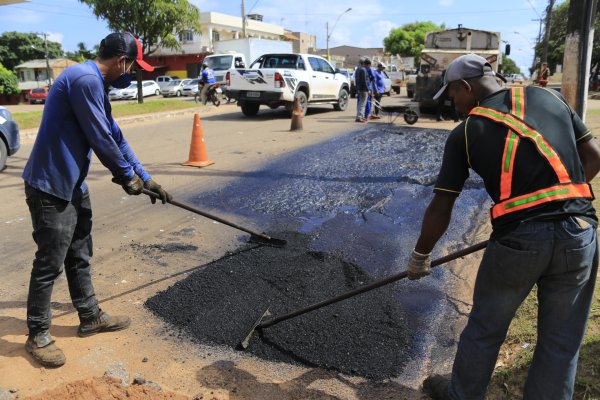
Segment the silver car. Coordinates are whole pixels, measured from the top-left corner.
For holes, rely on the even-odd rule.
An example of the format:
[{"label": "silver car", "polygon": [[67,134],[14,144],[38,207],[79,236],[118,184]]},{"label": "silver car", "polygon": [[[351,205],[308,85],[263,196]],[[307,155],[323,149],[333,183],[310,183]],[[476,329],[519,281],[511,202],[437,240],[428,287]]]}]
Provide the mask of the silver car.
[{"label": "silver car", "polygon": [[161,94],[165,97],[173,97],[171,96],[179,97],[183,95],[183,87],[191,82],[191,79],[177,79],[169,82],[166,86],[161,89]]},{"label": "silver car", "polygon": [[184,86],[182,92],[184,97],[185,96],[195,96],[198,92],[198,84],[200,81],[200,79],[193,79],[193,80]]}]

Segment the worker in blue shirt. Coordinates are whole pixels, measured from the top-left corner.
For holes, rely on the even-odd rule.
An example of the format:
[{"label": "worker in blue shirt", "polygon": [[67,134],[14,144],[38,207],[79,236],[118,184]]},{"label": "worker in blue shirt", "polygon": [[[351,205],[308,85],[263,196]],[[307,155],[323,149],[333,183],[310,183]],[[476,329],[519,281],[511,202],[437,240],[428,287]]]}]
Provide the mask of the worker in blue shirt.
[{"label": "worker in blue shirt", "polygon": [[385,91],[384,72],[386,65],[381,62],[377,64],[377,68],[373,72],[373,78],[374,76],[373,86],[374,110],[373,114],[369,117],[372,119],[377,119],[381,118],[381,100],[382,96]]},{"label": "worker in blue shirt", "polygon": [[99,308],[91,280],[92,241],[91,237],[92,215],[89,191],[85,181],[89,168],[93,152],[104,166],[110,170],[114,182],[120,184],[128,195],[140,195],[144,188],[157,193],[163,204],[171,200],[171,196],[150,177],[136,157],[112,116],[107,92],[109,84],[117,88],[124,88],[130,85],[131,79],[130,69],[136,64],[148,72],[154,69],[142,60],[142,45],[130,32],[111,33],[101,42],[96,59],[68,68],[55,80],[49,92],[36,141],[22,175],[25,182],[25,193],[33,224],[33,237],[37,247],[30,279],[27,307],[27,322],[29,334],[25,347],[37,362],[46,367],[59,367],[66,362],[64,354],[55,344],[49,332],[51,321],[50,305],[53,283],[64,267],[73,304],[77,310],[80,322],[77,335],[83,337],[102,332],[126,329],[130,324],[129,316],[110,316]]},{"label": "worker in blue shirt", "polygon": [[198,82],[201,86],[200,98],[202,103],[205,104],[207,103],[207,93],[209,89],[212,85],[216,83],[216,79],[214,76],[214,71],[209,67],[207,63],[203,63],[202,65],[201,80]]}]

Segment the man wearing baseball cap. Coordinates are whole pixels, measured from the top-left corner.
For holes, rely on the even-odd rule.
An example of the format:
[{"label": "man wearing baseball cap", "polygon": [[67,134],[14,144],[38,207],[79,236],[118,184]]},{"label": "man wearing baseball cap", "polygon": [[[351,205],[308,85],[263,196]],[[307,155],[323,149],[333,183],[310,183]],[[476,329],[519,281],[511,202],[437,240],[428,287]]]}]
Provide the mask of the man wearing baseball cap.
[{"label": "man wearing baseball cap", "polygon": [[408,278],[417,279],[430,274],[431,252],[449,225],[452,209],[472,168],[483,180],[486,190],[494,203],[491,212],[492,233],[477,274],[469,320],[461,335],[450,379],[437,375],[425,379],[424,388],[434,399],[483,399],[501,346],[516,310],[535,285],[538,299],[537,342],[522,396],[528,399],[572,399],[579,349],[590,308],[598,268],[597,219],[592,203],[593,196],[589,184],[600,170],[600,149],[581,119],[558,92],[533,86],[507,89],[500,86],[490,64],[480,56],[470,54],[459,57],[448,66],[443,86],[435,97],[446,95],[453,99],[457,110],[468,117],[450,133],[446,143],[442,164],[431,201],[424,215],[420,236],[408,263]]},{"label": "man wearing baseball cap", "polygon": [[64,268],[73,305],[77,309],[80,322],[77,335],[84,337],[99,333],[124,329],[131,324],[128,316],[111,316],[99,308],[91,280],[92,241],[91,237],[92,215],[89,191],[85,181],[89,168],[93,152],[113,176],[113,181],[121,185],[128,195],[140,195],[144,188],[156,192],[165,204],[171,196],[154,181],[138,160],[112,116],[107,91],[109,85],[121,88],[129,86],[131,79],[130,71],[135,63],[147,72],[154,69],[142,59],[142,47],[138,39],[128,32],[110,34],[101,42],[96,59],[68,68],[56,79],[50,89],[36,140],[22,175],[25,182],[25,193],[33,224],[33,237],[37,247],[31,274],[27,304],[27,322],[29,333],[25,348],[37,362],[46,367],[60,367],[66,360],[63,351],[58,348],[49,332],[51,321],[50,307],[53,284]]}]

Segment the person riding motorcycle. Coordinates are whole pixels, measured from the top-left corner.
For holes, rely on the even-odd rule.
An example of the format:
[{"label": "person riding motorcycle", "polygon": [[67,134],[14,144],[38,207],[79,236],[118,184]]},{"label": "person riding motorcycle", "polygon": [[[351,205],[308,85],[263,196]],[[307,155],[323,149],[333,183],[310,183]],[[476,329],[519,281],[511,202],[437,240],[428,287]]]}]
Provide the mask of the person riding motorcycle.
[{"label": "person riding motorcycle", "polygon": [[207,63],[203,63],[202,66],[201,78],[199,82],[200,97],[202,104],[206,104],[208,100],[207,94],[210,88],[216,83],[216,79],[214,76],[213,70],[209,67]]}]

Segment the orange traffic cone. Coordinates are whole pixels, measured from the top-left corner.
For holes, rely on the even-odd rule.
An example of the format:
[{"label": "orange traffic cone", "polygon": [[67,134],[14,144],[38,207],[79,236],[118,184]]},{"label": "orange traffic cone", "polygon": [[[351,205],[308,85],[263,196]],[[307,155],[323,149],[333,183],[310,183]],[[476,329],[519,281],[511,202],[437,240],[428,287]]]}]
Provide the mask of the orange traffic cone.
[{"label": "orange traffic cone", "polygon": [[302,110],[299,98],[294,99],[294,105],[292,115],[291,126],[290,131],[302,130],[303,129],[302,122]]},{"label": "orange traffic cone", "polygon": [[209,161],[204,141],[200,119],[199,114],[194,114],[194,123],[192,132],[192,136],[189,154],[189,160],[181,165],[189,166],[200,167],[205,167],[214,164],[214,161]]}]

